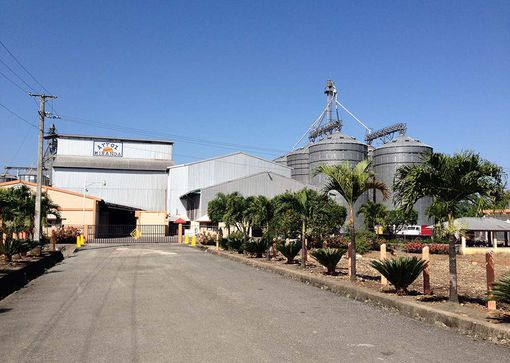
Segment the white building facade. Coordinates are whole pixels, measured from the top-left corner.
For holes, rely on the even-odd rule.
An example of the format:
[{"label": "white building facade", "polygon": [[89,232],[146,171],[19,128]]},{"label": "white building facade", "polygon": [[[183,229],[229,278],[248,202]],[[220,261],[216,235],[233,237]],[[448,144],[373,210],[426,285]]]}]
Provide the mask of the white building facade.
[{"label": "white building facade", "polygon": [[52,186],[80,193],[86,193],[100,198],[112,204],[116,204],[142,210],[159,211],[166,211],[166,190],[168,181],[167,168],[173,165],[173,141],[168,141],[121,138],[110,138],[90,136],[53,134],[46,138],[51,139],[50,146],[50,156],[46,166],[50,174]]},{"label": "white building facade", "polygon": [[[286,184],[280,184],[279,190],[273,189],[275,194],[290,189],[305,188],[304,183],[297,186],[291,178],[291,168],[254,156],[239,152],[201,161],[180,165],[173,166],[168,169],[167,204],[167,212],[171,221],[180,218],[186,218],[190,220],[197,220],[206,217],[207,208],[206,204],[211,198],[210,193],[205,193],[205,190],[210,191],[227,193],[237,191],[242,193],[253,191],[257,193],[265,191],[262,189],[249,187],[254,181],[266,183],[265,179],[260,179],[245,178],[263,173],[270,173],[276,175],[280,181],[287,180],[292,184],[292,188],[287,188]],[[236,184],[227,183],[235,180],[239,180]],[[202,196],[207,194],[207,198],[203,199]]]}]

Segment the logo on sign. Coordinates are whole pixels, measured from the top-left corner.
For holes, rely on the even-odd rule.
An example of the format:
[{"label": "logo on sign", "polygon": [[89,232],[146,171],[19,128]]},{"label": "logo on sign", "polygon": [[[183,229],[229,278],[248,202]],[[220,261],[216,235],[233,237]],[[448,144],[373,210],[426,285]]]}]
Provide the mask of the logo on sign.
[{"label": "logo on sign", "polygon": [[122,157],[122,143],[104,142],[94,142],[94,150],[93,152],[94,156],[103,156],[118,157]]}]

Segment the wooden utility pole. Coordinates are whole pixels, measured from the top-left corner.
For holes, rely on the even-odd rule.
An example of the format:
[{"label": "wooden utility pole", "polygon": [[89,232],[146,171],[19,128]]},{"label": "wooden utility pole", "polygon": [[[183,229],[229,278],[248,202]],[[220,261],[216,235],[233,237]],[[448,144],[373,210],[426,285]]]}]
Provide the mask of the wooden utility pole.
[{"label": "wooden utility pole", "polygon": [[40,244],[41,244],[41,206],[42,190],[43,168],[43,152],[44,130],[44,123],[46,115],[45,110],[45,104],[47,99],[55,99],[58,97],[49,95],[41,94],[34,94],[30,93],[28,94],[33,97],[37,97],[40,99],[39,120],[38,150],[37,175],[36,197],[35,204],[34,229],[34,240]]}]

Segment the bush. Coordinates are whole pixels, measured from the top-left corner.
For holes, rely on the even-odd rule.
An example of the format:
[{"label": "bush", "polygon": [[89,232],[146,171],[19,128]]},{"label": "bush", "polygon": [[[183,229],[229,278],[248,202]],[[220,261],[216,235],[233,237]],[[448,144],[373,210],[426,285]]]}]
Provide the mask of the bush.
[{"label": "bush", "polygon": [[439,244],[435,243],[429,244],[424,244],[420,242],[409,242],[404,245],[404,251],[408,253],[422,253],[422,252],[423,247],[428,246],[430,254],[448,254],[448,249],[450,247],[446,244]]},{"label": "bush", "polygon": [[240,254],[244,253],[243,252],[243,242],[244,238],[242,234],[238,232],[234,232],[229,235],[227,245],[229,250],[233,250],[238,252]]},{"label": "bush", "polygon": [[301,242],[297,241],[293,241],[295,242],[288,242],[278,243],[277,248],[278,251],[284,255],[287,259],[287,264],[289,264],[293,263],[294,259],[300,251],[301,249]]},{"label": "bush", "polygon": [[335,273],[336,266],[345,252],[345,249],[341,248],[323,248],[312,251],[311,254],[320,264],[327,268],[327,274],[331,275]]},{"label": "bush", "polygon": [[249,253],[255,254],[257,258],[262,258],[263,254],[268,248],[269,244],[267,240],[263,238],[259,239],[256,239],[245,242],[242,248],[245,251]]},{"label": "bush", "polygon": [[63,226],[56,230],[56,243],[61,244],[72,244],[76,243],[76,239],[81,233],[79,229],[75,227],[69,226]]},{"label": "bush", "polygon": [[216,243],[216,234],[208,232],[203,232],[199,234],[198,238],[198,242],[203,245],[215,245]]},{"label": "bush", "polygon": [[367,230],[363,230],[356,233],[356,253],[361,255],[365,254],[371,250],[376,249],[375,244],[375,243],[377,239],[375,233],[371,232]]},{"label": "bush", "polygon": [[5,256],[8,263],[12,262],[12,257],[16,254],[20,253],[24,251],[23,246],[22,240],[18,240],[9,238],[4,241],[0,241],[0,254]]},{"label": "bush", "polygon": [[384,276],[389,282],[395,286],[397,294],[408,294],[407,287],[411,285],[422,272],[426,265],[426,261],[419,259],[416,257],[400,257],[395,259],[375,260],[371,262],[371,266]]},{"label": "bush", "polygon": [[490,299],[510,304],[510,273],[507,273],[500,278],[500,279],[493,283],[492,291],[488,294]]},{"label": "bush", "polygon": [[226,238],[222,238],[221,240],[220,238],[219,244],[222,249],[227,250],[228,248],[228,239]]}]

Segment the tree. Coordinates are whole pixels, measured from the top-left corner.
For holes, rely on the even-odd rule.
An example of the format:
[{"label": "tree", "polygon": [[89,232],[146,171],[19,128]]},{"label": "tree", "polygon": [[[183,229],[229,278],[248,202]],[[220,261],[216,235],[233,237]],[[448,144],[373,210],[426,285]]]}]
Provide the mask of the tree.
[{"label": "tree", "polygon": [[389,193],[387,186],[381,181],[375,178],[374,173],[369,170],[371,162],[368,160],[362,160],[352,167],[347,161],[340,165],[320,165],[314,172],[314,176],[323,173],[327,180],[324,190],[327,192],[332,191],[338,192],[346,201],[348,206],[348,210],[352,252],[351,259],[351,279],[356,280],[356,245],[355,236],[354,205],[359,198],[367,191],[373,189],[381,191],[384,199],[388,199]]},{"label": "tree", "polygon": [[365,226],[368,230],[373,231],[375,226],[384,224],[384,222],[387,212],[387,208],[382,204],[369,201],[363,205],[358,209],[357,215],[362,214]]},{"label": "tree", "polygon": [[[227,209],[227,196],[222,193],[218,193],[217,196],[208,203],[208,216],[212,223],[219,224],[220,222],[224,222],[225,216]],[[219,238],[222,238],[222,230],[218,227]],[[228,231],[230,226],[227,226]]]},{"label": "tree", "polygon": [[307,254],[306,247],[307,249],[308,223],[312,218],[316,209],[316,204],[313,199],[317,199],[318,193],[311,189],[306,188],[294,193],[285,193],[278,198],[276,209],[277,210],[277,214],[284,213],[285,210],[292,209],[299,218],[301,225],[301,240],[302,246],[301,251],[303,268],[306,264]]},{"label": "tree", "polygon": [[[24,232],[30,232],[34,229],[35,211],[35,195],[27,186],[23,185],[19,187],[8,188],[0,190],[0,218],[2,222],[1,229],[8,234]],[[42,225],[47,224],[47,214],[53,214],[59,217],[58,206],[48,197],[46,193],[42,193],[41,206]]]},{"label": "tree", "polygon": [[463,202],[474,203],[481,200],[488,204],[495,204],[503,198],[504,192],[504,180],[505,175],[501,167],[481,158],[479,154],[471,152],[461,152],[451,156],[440,153],[433,153],[426,155],[422,164],[408,165],[403,166],[397,170],[394,182],[395,202],[408,211],[421,198],[428,196],[433,197],[432,205],[442,210],[442,215],[446,217],[448,224],[447,230],[449,243],[449,276],[450,280],[449,293],[449,300],[458,303],[456,256],[456,250],[455,246],[457,242],[455,234],[454,218]]}]

